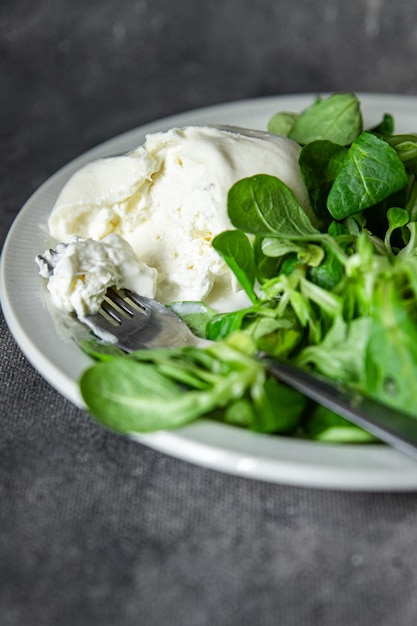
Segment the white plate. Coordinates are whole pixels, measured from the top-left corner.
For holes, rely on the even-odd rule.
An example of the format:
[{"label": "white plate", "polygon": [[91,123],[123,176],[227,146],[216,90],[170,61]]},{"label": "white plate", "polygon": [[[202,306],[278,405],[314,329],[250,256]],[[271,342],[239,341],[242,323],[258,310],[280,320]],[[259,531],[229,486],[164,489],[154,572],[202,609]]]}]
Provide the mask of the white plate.
[{"label": "white plate", "polygon": [[[176,126],[226,123],[265,130],[268,119],[278,110],[302,110],[313,102],[313,95],[297,95],[265,98],[219,105],[165,118],[121,135],[80,156],[50,178],[28,201],[18,215],[10,231],[2,252],[0,292],[5,318],[19,346],[33,365],[50,384],[76,405],[83,406],[77,382],[82,371],[90,361],[77,347],[55,331],[41,296],[40,282],[34,257],[45,249],[46,237],[44,227],[48,215],[62,186],[79,167],[93,159],[127,151],[143,143],[146,133],[166,130]],[[134,437],[149,446],[185,460],[222,471],[272,482],[314,487],[358,490],[399,491],[417,489],[417,463],[389,448],[381,445],[334,445],[294,440],[277,436],[260,435],[229,426],[203,420],[179,430]],[[366,126],[377,124],[384,112],[392,112],[397,119],[396,132],[417,131],[417,97],[359,94]]]}]

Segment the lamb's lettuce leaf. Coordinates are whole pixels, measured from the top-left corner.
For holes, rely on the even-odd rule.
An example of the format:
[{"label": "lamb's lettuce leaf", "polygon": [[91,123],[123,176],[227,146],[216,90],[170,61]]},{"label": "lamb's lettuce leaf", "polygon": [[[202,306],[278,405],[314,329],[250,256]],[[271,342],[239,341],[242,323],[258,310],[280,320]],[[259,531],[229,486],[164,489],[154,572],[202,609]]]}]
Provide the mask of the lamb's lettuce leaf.
[{"label": "lamb's lettuce leaf", "polygon": [[345,161],[336,178],[329,192],[327,203],[328,209],[334,219],[341,220],[349,216],[376,205],[396,192],[404,188],[408,183],[408,176],[404,166],[396,151],[384,140],[369,132],[363,132],[352,144],[347,154]]},{"label": "lamb's lettuce leaf", "polygon": [[248,233],[264,236],[276,236],[282,238],[307,238],[321,233],[314,227],[306,213],[298,202],[292,190],[278,178],[264,174],[260,174],[238,181],[230,190],[228,196],[228,213],[232,223],[236,228]]},{"label": "lamb's lettuce leaf", "polygon": [[342,145],[350,145],[361,131],[362,127],[362,117],[360,103],[356,95],[349,93],[335,94],[331,97],[324,99],[319,98],[297,118],[289,134],[290,138],[302,145],[318,140],[327,140]]}]

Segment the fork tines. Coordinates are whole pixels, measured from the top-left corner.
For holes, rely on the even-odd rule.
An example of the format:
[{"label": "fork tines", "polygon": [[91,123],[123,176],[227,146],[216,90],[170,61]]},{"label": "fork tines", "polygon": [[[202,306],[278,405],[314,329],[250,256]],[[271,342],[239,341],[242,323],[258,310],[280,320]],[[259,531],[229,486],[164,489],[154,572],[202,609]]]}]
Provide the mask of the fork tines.
[{"label": "fork tines", "polygon": [[129,290],[116,290],[113,286],[107,290],[107,292],[101,306],[101,311],[108,315],[113,320],[118,324],[122,323],[123,319],[129,319],[139,312],[143,313],[145,308],[138,303],[129,298]]}]

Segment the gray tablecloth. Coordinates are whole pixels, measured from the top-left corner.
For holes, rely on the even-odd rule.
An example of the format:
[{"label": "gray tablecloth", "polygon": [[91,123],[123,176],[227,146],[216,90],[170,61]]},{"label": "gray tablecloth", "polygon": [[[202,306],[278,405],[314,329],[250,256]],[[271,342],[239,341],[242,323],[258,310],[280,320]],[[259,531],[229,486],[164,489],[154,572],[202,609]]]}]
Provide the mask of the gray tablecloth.
[{"label": "gray tablecloth", "polygon": [[[0,625],[5,626],[96,626],[170,625],[187,626],[346,625],[413,626],[417,621],[417,494],[346,493],[277,485],[222,474],[177,460],[103,429],[51,388],[28,362],[0,318]],[[0,210],[1,242],[24,201],[42,182],[73,157],[109,137],[156,118],[213,103],[279,93],[342,90],[417,93],[416,9],[412,0],[362,0],[356,3],[273,0],[154,1],[3,0],[0,6]]]}]

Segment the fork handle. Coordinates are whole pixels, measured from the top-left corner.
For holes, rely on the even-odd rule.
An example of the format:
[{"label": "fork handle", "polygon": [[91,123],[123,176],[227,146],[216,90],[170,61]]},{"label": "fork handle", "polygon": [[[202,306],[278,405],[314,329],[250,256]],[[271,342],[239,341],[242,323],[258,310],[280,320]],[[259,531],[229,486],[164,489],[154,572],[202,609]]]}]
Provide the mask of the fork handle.
[{"label": "fork handle", "polygon": [[289,363],[264,357],[262,361],[266,364],[267,371],[278,380],[297,390],[310,399],[342,416],[349,421],[373,434],[382,441],[417,460],[417,419],[413,417],[354,391],[330,383],[323,378]]}]

